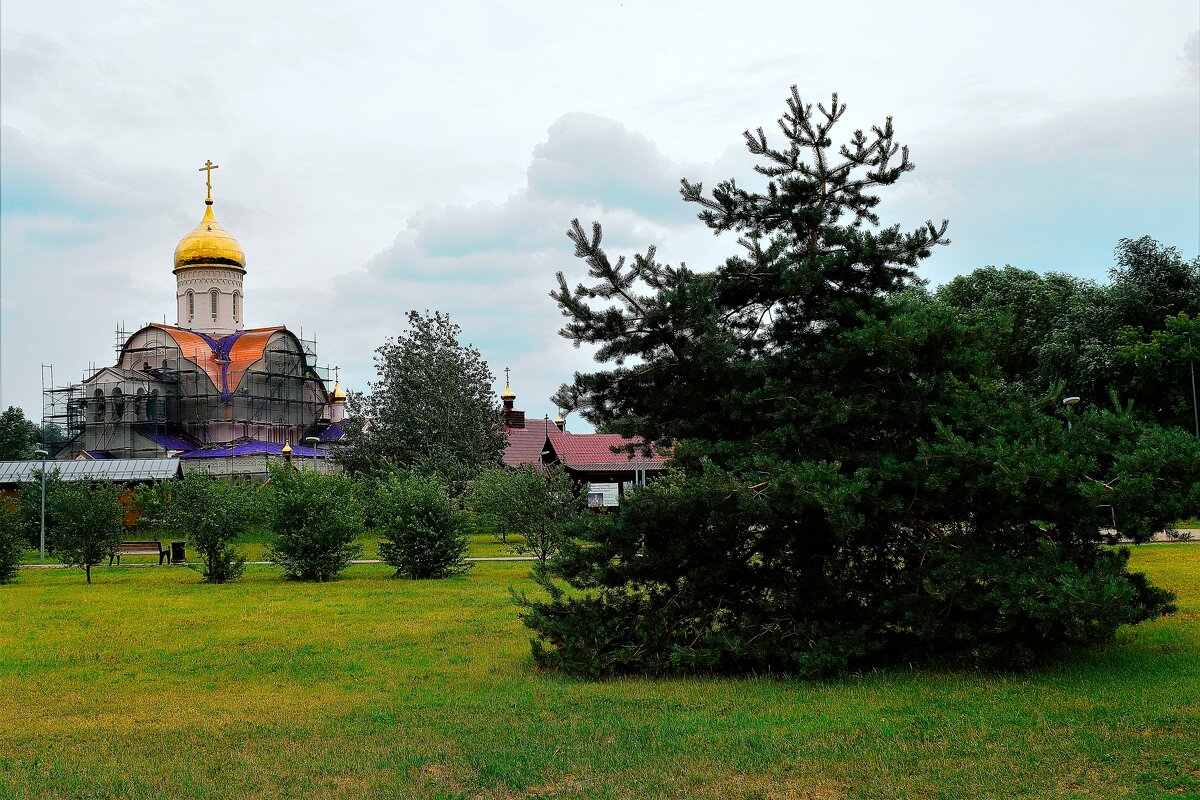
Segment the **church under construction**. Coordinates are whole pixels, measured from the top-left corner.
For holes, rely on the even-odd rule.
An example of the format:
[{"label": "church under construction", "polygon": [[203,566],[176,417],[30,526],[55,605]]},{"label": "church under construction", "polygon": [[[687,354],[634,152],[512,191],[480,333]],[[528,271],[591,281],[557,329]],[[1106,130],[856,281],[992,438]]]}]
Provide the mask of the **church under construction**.
[{"label": "church under construction", "polygon": [[79,383],[44,389],[44,419],[66,433],[68,442],[55,458],[143,458],[177,456],[191,467],[211,472],[263,473],[270,456],[328,460],[330,445],[340,438],[346,395],[336,381],[331,391],[316,361],[315,342],[304,341],[283,326],[246,329],[243,284],[247,260],[238,242],[218,224],[213,211],[210,171],[218,167],[210,162],[200,169],[208,173],[205,210],[199,225],[181,239],[174,253],[177,321],[175,325],[151,323],[129,335],[119,334],[117,364],[96,370]]}]

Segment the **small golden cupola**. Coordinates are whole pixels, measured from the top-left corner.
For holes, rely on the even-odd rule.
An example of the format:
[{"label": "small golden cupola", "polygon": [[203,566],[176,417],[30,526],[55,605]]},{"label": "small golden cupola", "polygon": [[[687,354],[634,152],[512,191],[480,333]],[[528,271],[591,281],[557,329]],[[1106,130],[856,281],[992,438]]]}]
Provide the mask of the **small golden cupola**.
[{"label": "small golden cupola", "polygon": [[507,407],[511,407],[511,403],[516,400],[516,395],[510,384],[510,369],[506,367],[505,369],[506,383],[505,387],[500,396],[501,400],[505,403]]},{"label": "small golden cupola", "polygon": [[328,396],[328,412],[330,424],[337,424],[344,421],[346,412],[347,393],[340,385],[340,381],[337,375],[339,369],[335,367],[335,384]]},{"label": "small golden cupola", "polygon": [[224,267],[245,271],[245,255],[238,241],[221,227],[215,218],[213,211],[213,200],[211,196],[211,169],[218,168],[209,161],[200,170],[209,172],[209,177],[206,182],[208,193],[205,202],[206,208],[200,223],[180,240],[175,250],[174,259],[175,271],[195,267]]}]

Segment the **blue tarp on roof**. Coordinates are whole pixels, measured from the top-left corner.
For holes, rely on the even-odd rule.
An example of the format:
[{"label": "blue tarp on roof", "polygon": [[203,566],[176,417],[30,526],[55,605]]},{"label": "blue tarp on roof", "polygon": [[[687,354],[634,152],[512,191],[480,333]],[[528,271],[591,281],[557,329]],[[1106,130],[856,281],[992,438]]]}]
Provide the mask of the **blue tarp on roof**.
[{"label": "blue tarp on roof", "polygon": [[196,449],[197,445],[182,437],[174,434],[156,432],[144,430],[137,430],[138,434],[151,441],[168,450],[190,451]]},{"label": "blue tarp on roof", "polygon": [[[262,455],[282,456],[284,444],[279,443],[251,440],[224,447],[193,450],[182,455],[182,459],[190,459],[232,457]],[[317,448],[315,454],[313,448],[297,445],[292,445],[292,457],[305,458],[328,458],[332,456],[328,451]]]},{"label": "blue tarp on roof", "polygon": [[321,442],[331,442],[341,440],[345,435],[345,430],[337,423],[332,423],[323,431],[319,435]]}]

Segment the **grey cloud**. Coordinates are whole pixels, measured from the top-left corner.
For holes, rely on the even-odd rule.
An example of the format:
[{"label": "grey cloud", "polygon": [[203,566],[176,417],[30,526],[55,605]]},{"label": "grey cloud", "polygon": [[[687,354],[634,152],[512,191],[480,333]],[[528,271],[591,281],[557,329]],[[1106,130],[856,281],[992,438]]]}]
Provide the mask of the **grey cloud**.
[{"label": "grey cloud", "polygon": [[680,168],[659,152],[653,143],[642,134],[628,130],[616,120],[585,113],[571,113],[562,117],[549,128],[547,140],[536,147],[527,173],[530,190],[540,197],[598,202],[609,208],[628,208],[641,210],[653,216],[674,219],[679,217],[678,181],[681,176]]},{"label": "grey cloud", "polygon": [[1188,35],[1183,46],[1181,58],[1184,64],[1185,76],[1185,81],[1190,85],[1200,84],[1200,30],[1195,30]]}]

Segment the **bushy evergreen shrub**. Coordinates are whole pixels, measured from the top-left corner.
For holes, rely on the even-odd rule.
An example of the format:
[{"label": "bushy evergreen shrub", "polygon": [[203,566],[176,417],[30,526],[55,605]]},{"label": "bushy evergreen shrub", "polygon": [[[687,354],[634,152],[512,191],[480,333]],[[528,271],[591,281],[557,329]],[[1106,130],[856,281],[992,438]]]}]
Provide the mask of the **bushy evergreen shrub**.
[{"label": "bushy evergreen shrub", "polygon": [[470,567],[464,560],[468,543],[463,512],[456,508],[448,496],[446,486],[435,477],[416,474],[390,476],[378,486],[376,512],[381,531],[386,537],[379,545],[380,558],[395,569],[398,576],[416,579],[442,578],[462,573]]},{"label": "bushy evergreen shrub", "polygon": [[360,551],[355,539],[363,531],[363,514],[357,502],[353,483],[347,476],[336,474],[327,475],[286,466],[272,467],[270,482],[264,496],[269,524],[274,539],[268,549],[267,557],[282,567],[287,577],[302,580],[327,581],[337,576]]}]

